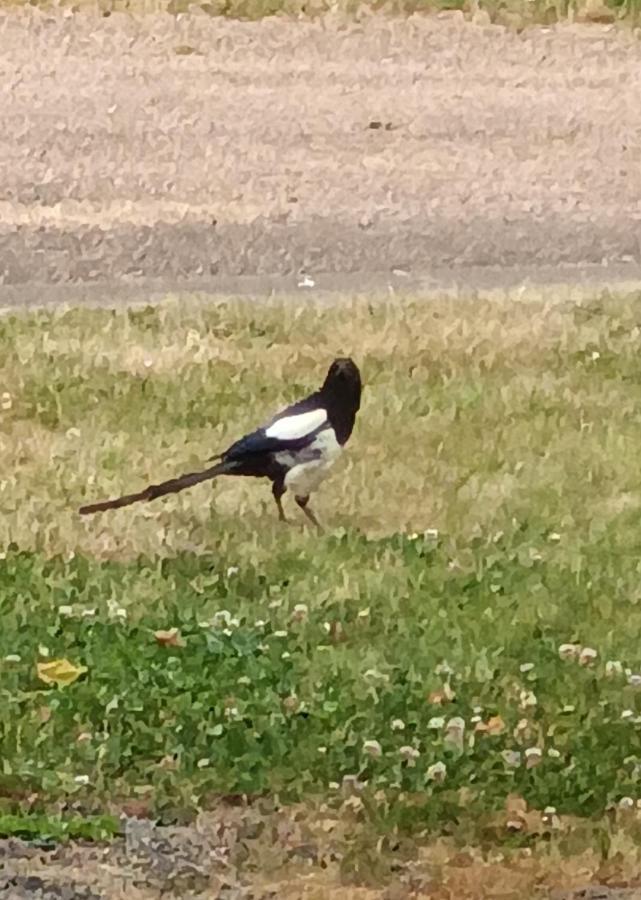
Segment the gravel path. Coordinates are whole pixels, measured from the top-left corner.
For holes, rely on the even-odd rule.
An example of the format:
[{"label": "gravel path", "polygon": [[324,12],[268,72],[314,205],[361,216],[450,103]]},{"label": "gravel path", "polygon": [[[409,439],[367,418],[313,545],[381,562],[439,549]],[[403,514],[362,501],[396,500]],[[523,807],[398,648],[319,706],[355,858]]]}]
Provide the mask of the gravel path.
[{"label": "gravel path", "polygon": [[[140,820],[133,841],[130,836],[105,846],[75,843],[43,850],[17,839],[0,840],[0,900],[185,900],[190,897],[205,900],[416,900],[433,898],[457,900],[495,900],[496,882],[483,871],[489,864],[480,862],[477,889],[471,879],[455,879],[442,886],[421,860],[396,860],[394,875],[378,888],[342,877],[341,863],[347,845],[333,845],[331,838],[319,841],[308,834],[304,841],[300,826],[294,819],[255,816],[249,809],[218,815],[203,815],[191,826],[156,827]],[[509,881],[500,895],[503,900],[641,900],[641,889],[593,884],[567,890],[546,888],[541,880],[542,870],[529,869],[529,877]],[[553,873],[548,870],[546,880],[555,881]],[[453,859],[454,870],[462,864]]]},{"label": "gravel path", "polygon": [[0,305],[43,301],[57,284],[59,297],[130,296],[181,285],[207,290],[295,288],[305,271],[321,288],[357,285],[476,283],[479,272],[496,285],[518,282],[525,271],[542,280],[560,280],[641,281],[641,39],[609,26],[563,26],[512,33],[498,27],[480,27],[453,16],[341,25],[340,21],[239,23],[201,15],[134,19],[116,13],[107,18],[28,9],[0,13]]}]

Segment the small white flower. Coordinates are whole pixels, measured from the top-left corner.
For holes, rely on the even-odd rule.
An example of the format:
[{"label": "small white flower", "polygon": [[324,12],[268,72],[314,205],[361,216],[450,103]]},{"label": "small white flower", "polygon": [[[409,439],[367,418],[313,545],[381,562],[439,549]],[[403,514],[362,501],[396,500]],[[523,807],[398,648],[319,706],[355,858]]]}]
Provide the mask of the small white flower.
[{"label": "small white flower", "polygon": [[435,763],[428,767],[426,774],[428,780],[438,783],[442,783],[445,779],[447,775],[447,768],[445,764],[439,761],[440,762]]},{"label": "small white flower", "polygon": [[557,810],[554,806],[546,806],[544,810],[544,814],[548,816],[552,816],[556,814]]},{"label": "small white flower", "polygon": [[418,750],[411,746],[407,745],[400,748],[399,751],[400,756],[407,762],[410,767],[415,766],[416,760],[419,758],[420,754]]},{"label": "small white flower", "polygon": [[367,681],[372,684],[379,683],[384,683],[389,681],[389,676],[374,669],[370,669],[365,672],[363,677]]},{"label": "small white flower", "polygon": [[208,767],[210,764],[210,760],[207,758],[202,758],[197,761],[197,767],[202,769]]},{"label": "small white flower", "polygon": [[238,620],[234,619],[228,610],[223,609],[216,612],[212,618],[212,628],[226,628],[228,629],[238,624]]},{"label": "small white flower", "polygon": [[449,675],[453,675],[454,671],[448,663],[447,661],[443,661],[443,662],[437,665],[435,669],[435,674],[442,675],[440,674]]},{"label": "small white flower", "polygon": [[260,619],[254,623],[256,629],[261,629],[265,627],[267,623],[264,620]]},{"label": "small white flower", "polygon": [[621,798],[618,805],[620,809],[630,809],[634,808],[634,800],[630,797],[626,796]]},{"label": "small white flower", "polygon": [[418,533],[414,532],[407,535],[407,540],[412,541],[416,541],[418,538]]},{"label": "small white flower", "polygon": [[396,719],[392,720],[391,725],[391,729],[394,731],[401,731],[405,729],[405,724],[402,719]]},{"label": "small white flower", "polygon": [[559,656],[563,659],[577,659],[581,652],[581,645],[574,643],[564,643],[559,646],[558,651]]},{"label": "small white flower", "polygon": [[5,662],[12,663],[17,663],[21,662],[21,658],[19,655],[15,654],[11,654],[4,657]]},{"label": "small white flower", "polygon": [[226,574],[227,578],[230,578],[238,574],[240,570],[238,566],[231,566],[227,568]]},{"label": "small white flower", "polygon": [[465,730],[465,720],[461,717],[453,717],[447,722],[445,740],[457,749],[461,750],[463,746]]},{"label": "small white flower", "polygon": [[535,694],[531,691],[520,691],[520,706],[524,709],[534,707],[537,705],[537,699]]},{"label": "small white flower", "polygon": [[74,783],[81,785],[88,785],[90,780],[88,775],[78,775],[74,777]]},{"label": "small white flower", "polygon": [[428,720],[427,727],[428,729],[437,730],[441,730],[445,725],[445,717],[433,717]]},{"label": "small white flower", "polygon": [[606,677],[610,677],[609,678],[623,675],[623,666],[621,662],[617,660],[608,660],[605,665],[605,671]]},{"label": "small white flower", "polygon": [[519,766],[521,762],[521,756],[520,752],[512,750],[507,749],[502,751],[501,755],[505,763],[510,767],[515,768]]},{"label": "small white flower", "polygon": [[63,605],[58,608],[58,612],[60,616],[68,617],[73,615],[73,607],[68,605]]},{"label": "small white flower", "polygon": [[[366,783],[359,780],[357,775],[344,775],[342,781],[342,786],[343,792],[347,794],[358,793],[362,791]],[[338,788],[339,784],[336,784],[336,788]]]},{"label": "small white flower", "polygon": [[641,687],[641,674],[631,674],[628,678],[628,685],[635,687]]},{"label": "small white flower", "polygon": [[324,755],[325,754],[327,753],[327,747],[323,746],[319,746],[317,749],[317,752]]},{"label": "small white flower", "polygon": [[95,617],[96,613],[96,609],[94,608],[86,608],[82,610],[81,614],[83,618],[91,618]]},{"label": "small white flower", "polygon": [[291,655],[289,651],[284,651],[281,655],[281,659],[285,660],[291,658]]},{"label": "small white flower", "polygon": [[225,716],[230,719],[239,719],[239,712],[237,707],[233,706],[225,709]]},{"label": "small white flower", "polygon": [[247,685],[245,686],[251,685],[251,679],[247,676],[242,676],[237,679],[237,684],[242,685]]},{"label": "small white flower", "polygon": [[369,617],[370,613],[370,608],[368,607],[358,611],[358,617],[364,619]]},{"label": "small white flower", "polygon": [[634,711],[630,709],[625,709],[627,710],[622,711],[621,716],[622,719],[627,720],[632,719],[634,716]]},{"label": "small white flower", "polygon": [[306,620],[308,616],[308,609],[307,605],[303,604],[297,604],[294,608],[291,616],[292,620],[298,622],[302,622]]},{"label": "small white flower", "polygon": [[530,747],[525,750],[526,768],[532,768],[536,766],[541,762],[543,753],[539,747]]},{"label": "small white flower", "polygon": [[554,758],[557,759],[561,757],[561,754],[559,750],[555,748],[549,748],[547,752],[547,754],[550,758]]},{"label": "small white flower", "polygon": [[482,716],[478,715],[475,715],[471,717],[470,721],[472,724],[476,724],[482,721]]},{"label": "small white flower", "polygon": [[579,656],[579,661],[581,665],[586,666],[590,665],[596,660],[598,656],[598,652],[594,649],[589,647],[584,647]]},{"label": "small white flower", "polygon": [[561,540],[561,536],[559,533],[553,532],[548,535],[548,540],[552,542],[557,542]]},{"label": "small white flower", "polygon": [[111,617],[123,620],[127,618],[127,611],[122,607],[118,606],[113,600],[108,600],[108,613]]},{"label": "small white flower", "polygon": [[521,673],[525,673],[529,672],[535,668],[534,663],[522,663],[519,668]]},{"label": "small white flower", "polygon": [[562,712],[568,714],[575,712],[575,706],[573,705],[564,705],[562,709]]},{"label": "small white flower", "polygon": [[50,651],[47,647],[43,645],[39,645],[38,651],[40,656],[45,657],[45,658],[49,656]]},{"label": "small white flower", "polygon": [[598,360],[600,358],[600,354],[599,352],[595,350],[596,351],[592,351],[591,355],[591,359],[594,361]]},{"label": "small white flower", "polygon": [[379,742],[375,740],[368,740],[363,743],[363,752],[371,756],[376,758],[382,756],[382,748]]},{"label": "small white flower", "polygon": [[279,631],[274,631],[272,636],[280,639],[285,638],[288,636],[288,632],[285,630],[277,630]]}]

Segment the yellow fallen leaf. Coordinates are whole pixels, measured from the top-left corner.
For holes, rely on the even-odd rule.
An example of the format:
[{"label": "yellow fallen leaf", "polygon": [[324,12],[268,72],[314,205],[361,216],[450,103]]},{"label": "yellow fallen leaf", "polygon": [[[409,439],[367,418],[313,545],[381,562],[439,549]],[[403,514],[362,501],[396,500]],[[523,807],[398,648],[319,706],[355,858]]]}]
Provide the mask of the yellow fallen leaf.
[{"label": "yellow fallen leaf", "polygon": [[69,685],[76,681],[80,676],[89,670],[83,666],[77,666],[66,659],[59,659],[37,663],[37,673],[40,680],[48,684],[53,684],[60,687],[64,687]]}]

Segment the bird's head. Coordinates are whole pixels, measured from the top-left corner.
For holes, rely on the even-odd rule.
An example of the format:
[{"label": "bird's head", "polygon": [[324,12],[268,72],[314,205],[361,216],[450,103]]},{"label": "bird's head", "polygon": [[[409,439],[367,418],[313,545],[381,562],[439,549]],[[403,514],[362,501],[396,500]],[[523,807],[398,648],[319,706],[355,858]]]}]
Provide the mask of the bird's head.
[{"label": "bird's head", "polygon": [[362,387],[360,372],[358,368],[351,358],[336,358],[331,364],[321,390],[326,395],[331,395],[335,398],[351,404],[355,410],[359,410]]}]

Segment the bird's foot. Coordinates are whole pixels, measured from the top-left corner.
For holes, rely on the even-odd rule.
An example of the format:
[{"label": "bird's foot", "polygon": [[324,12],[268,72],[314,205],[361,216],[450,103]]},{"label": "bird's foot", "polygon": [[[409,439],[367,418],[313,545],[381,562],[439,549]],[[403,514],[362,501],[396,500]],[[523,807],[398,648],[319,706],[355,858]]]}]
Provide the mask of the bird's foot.
[{"label": "bird's foot", "polygon": [[302,497],[298,496],[295,496],[295,500],[297,504],[302,510],[310,521],[314,524],[319,531],[324,530],[313,512],[308,506],[309,496]]}]

